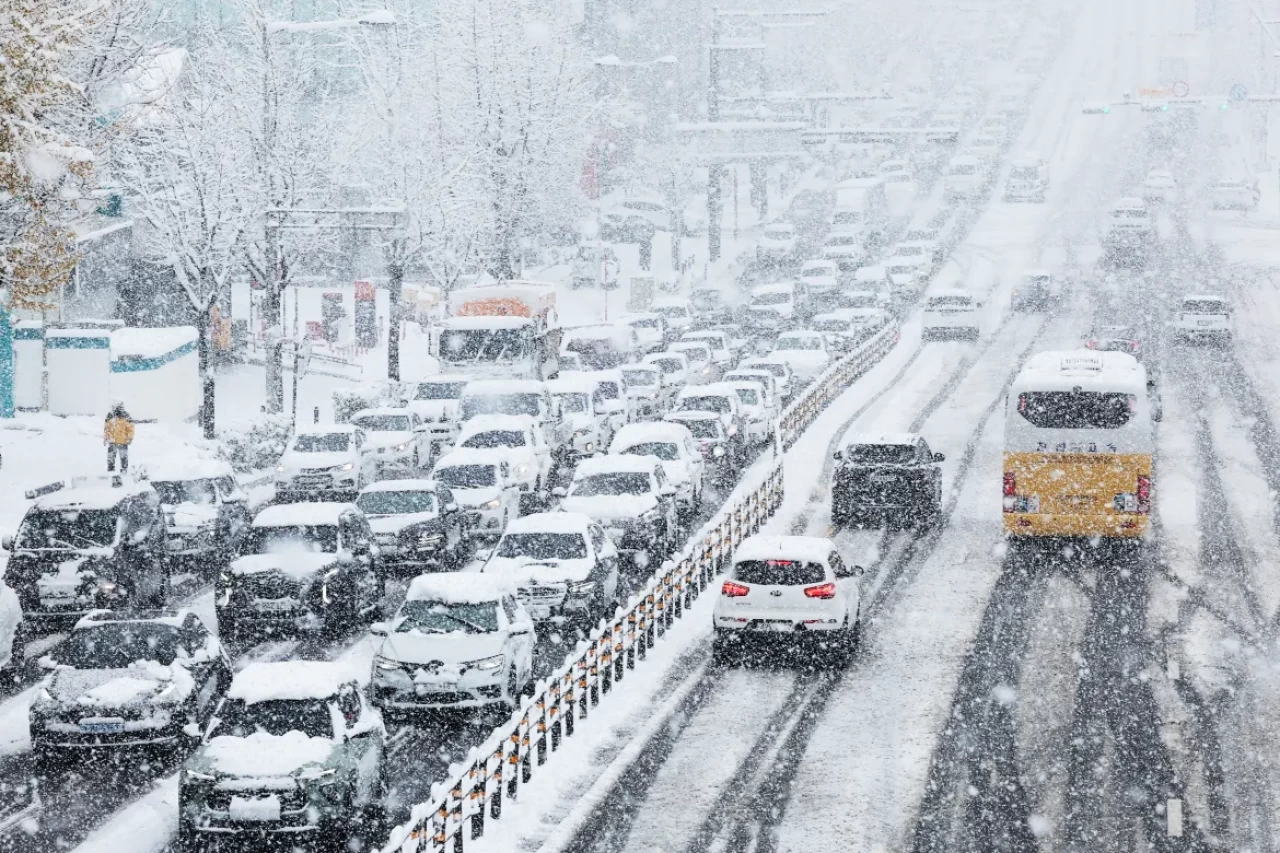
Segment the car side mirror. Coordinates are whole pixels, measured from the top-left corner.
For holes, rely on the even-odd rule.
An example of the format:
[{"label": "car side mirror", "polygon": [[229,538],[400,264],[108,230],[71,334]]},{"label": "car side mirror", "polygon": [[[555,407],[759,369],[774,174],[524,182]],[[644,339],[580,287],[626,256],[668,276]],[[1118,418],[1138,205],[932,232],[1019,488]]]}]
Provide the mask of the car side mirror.
[{"label": "car side mirror", "polygon": [[932,458],[934,463],[940,463],[945,461],[945,455],[941,453],[934,453]]},{"label": "car side mirror", "polygon": [[551,493],[553,496],[563,498],[567,496],[567,489],[562,486],[557,486],[551,489]]},{"label": "car side mirror", "polygon": [[390,626],[388,622],[382,621],[378,621],[370,624],[370,632],[373,636],[384,637],[388,636],[390,632]]},{"label": "car side mirror", "polygon": [[6,534],[0,537],[0,548],[6,551],[10,551],[13,549],[14,541],[14,536]]}]

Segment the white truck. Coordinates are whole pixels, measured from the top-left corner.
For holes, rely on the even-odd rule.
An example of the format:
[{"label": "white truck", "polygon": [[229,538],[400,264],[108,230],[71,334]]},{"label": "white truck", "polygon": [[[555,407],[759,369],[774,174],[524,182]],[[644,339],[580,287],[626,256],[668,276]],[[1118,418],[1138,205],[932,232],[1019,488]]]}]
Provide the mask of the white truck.
[{"label": "white truck", "polygon": [[554,285],[513,280],[457,290],[449,294],[447,318],[436,328],[432,337],[432,353],[439,359],[442,374],[465,375],[476,378],[547,379],[557,374],[561,335]]}]

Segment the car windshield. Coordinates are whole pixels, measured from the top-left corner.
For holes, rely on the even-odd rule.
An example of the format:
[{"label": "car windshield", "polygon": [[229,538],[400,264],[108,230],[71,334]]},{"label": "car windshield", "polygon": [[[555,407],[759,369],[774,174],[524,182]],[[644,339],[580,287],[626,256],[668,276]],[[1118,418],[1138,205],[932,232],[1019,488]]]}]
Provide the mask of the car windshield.
[{"label": "car windshield", "polygon": [[459,446],[463,448],[487,449],[502,448],[522,448],[527,446],[528,435],[524,431],[510,430],[490,430],[477,433],[464,440]]},{"label": "car windshield", "polygon": [[784,337],[778,339],[775,349],[782,351],[813,350],[818,350],[822,349],[822,342],[819,338],[813,337]]},{"label": "car windshield", "polygon": [[711,361],[711,356],[709,348],[701,347],[681,347],[679,350],[691,364],[703,364]]},{"label": "car windshield", "polygon": [[359,496],[355,505],[367,515],[388,515],[426,513],[436,510],[434,492],[423,490],[405,490],[403,491],[384,491],[368,492]]},{"label": "car windshield", "polygon": [[115,541],[119,516],[117,510],[33,510],[27,513],[17,538],[17,547],[29,549],[76,549],[92,547],[110,547]]},{"label": "car windshield", "polygon": [[468,363],[509,361],[523,357],[531,343],[528,327],[514,328],[458,329],[445,331],[440,341],[439,354],[442,359],[453,364],[464,365]]},{"label": "car windshield", "polygon": [[1018,401],[1018,412],[1035,427],[1045,429],[1117,429],[1127,425],[1136,406],[1136,397],[1127,393],[1072,391],[1054,391],[1050,392],[1027,392],[1020,395]]},{"label": "car windshield", "polygon": [[775,560],[747,560],[736,564],[733,571],[734,579],[746,584],[777,586],[810,585],[822,583],[825,579],[825,568],[818,563],[777,559]]},{"label": "car windshield", "polygon": [[161,503],[168,505],[195,504],[202,505],[211,505],[217,503],[217,493],[214,480],[209,479],[196,479],[192,480],[164,481],[152,481],[151,486],[159,494]]},{"label": "car windshield", "polygon": [[405,432],[413,430],[409,415],[366,415],[352,420],[353,424],[369,431],[392,431]]},{"label": "car windshield", "polygon": [[752,304],[765,306],[780,305],[791,303],[791,293],[783,291],[782,292],[770,292],[755,294],[752,297]]},{"label": "car windshield", "polygon": [[435,469],[433,476],[437,481],[453,488],[480,488],[494,486],[497,482],[497,475],[495,466],[489,465],[453,465]]},{"label": "car windshield", "polygon": [[754,406],[759,404],[759,397],[758,393],[755,389],[743,388],[737,388],[736,390],[741,402],[747,405]]},{"label": "car windshield", "polygon": [[929,298],[928,307],[937,307],[954,306],[969,307],[973,304],[971,298],[964,296],[937,296]]},{"label": "car windshield", "polygon": [[858,464],[875,465],[898,465],[911,464],[916,458],[916,449],[910,445],[872,444],[851,446],[846,452],[846,457],[848,461]]},{"label": "car windshield", "polygon": [[809,323],[810,327],[816,331],[827,332],[844,332],[848,330],[848,323],[837,319],[830,319],[826,320],[814,320]]},{"label": "car windshield", "polygon": [[[864,293],[851,293],[844,296],[842,302],[845,306],[853,308],[872,308],[877,306],[878,300],[874,294]],[[814,324],[813,329],[821,331],[828,330],[821,326]],[[825,321],[828,322],[837,322],[835,321]]]},{"label": "car windshield", "polygon": [[241,553],[246,555],[261,554],[318,553],[336,553],[338,544],[338,529],[336,525],[319,524],[315,525],[255,526],[247,532],[241,546]]},{"label": "car windshield", "polygon": [[168,624],[147,622],[123,622],[97,625],[72,631],[64,643],[50,655],[60,664],[77,669],[123,669],[138,661],[154,661],[166,666],[173,663],[181,647],[181,629]]},{"label": "car windshield", "polygon": [[583,413],[590,411],[589,400],[589,396],[584,393],[578,393],[560,393],[553,395],[560,403],[562,413],[568,414]]},{"label": "car windshield", "polygon": [[466,419],[485,414],[528,415],[538,417],[541,395],[534,393],[513,393],[509,394],[477,395],[463,397],[461,405],[462,419]]},{"label": "car windshield", "polygon": [[719,413],[732,413],[732,406],[727,397],[723,395],[684,396],[679,402],[679,411],[705,411]]},{"label": "car windshield", "polygon": [[860,223],[863,219],[862,214],[855,212],[838,212],[832,218],[832,224],[837,225],[851,225]]},{"label": "car windshield", "polygon": [[759,364],[752,364],[748,365],[750,369],[766,371],[770,373],[776,378],[781,379],[785,379],[787,372],[787,368],[784,364],[768,363],[761,363]]},{"label": "car windshield", "polygon": [[886,183],[904,183],[912,181],[910,174],[906,173],[895,173],[897,174],[892,174],[886,177]]},{"label": "car windshield", "polygon": [[655,359],[651,362],[659,368],[662,372],[667,374],[680,372],[686,368],[680,359],[668,358],[661,358]]},{"label": "car windshield", "polygon": [[452,602],[421,600],[408,600],[401,606],[394,629],[395,633],[422,633],[427,634],[460,632],[472,634],[495,633],[498,629],[497,602]]},{"label": "car windshield", "polygon": [[460,398],[467,383],[463,382],[436,382],[420,383],[417,387],[414,398],[416,400],[456,400]]},{"label": "car windshield", "polygon": [[896,264],[888,267],[887,270],[890,275],[906,275],[912,273],[915,268],[909,264]]},{"label": "car windshield", "polygon": [[686,307],[682,306],[654,306],[653,311],[666,317],[681,319],[688,316],[688,311]]},{"label": "car windshield", "polygon": [[305,453],[322,453],[343,452],[347,451],[351,440],[351,435],[347,433],[328,433],[324,434],[301,434],[296,437],[293,448],[296,452]]},{"label": "car windshield", "polygon": [[630,321],[629,325],[636,329],[661,329],[661,322],[654,318],[643,318]]},{"label": "car windshield", "polygon": [[923,241],[936,239],[937,233],[932,230],[912,230],[907,233],[906,238],[908,240],[919,240]]},{"label": "car windshield", "polygon": [[586,542],[582,534],[574,532],[568,533],[538,532],[520,533],[509,533],[503,536],[496,553],[498,557],[511,559],[522,558],[537,560],[560,559],[558,560],[582,559],[587,556]]},{"label": "car windshield", "polygon": [[686,427],[695,439],[715,440],[721,437],[719,420],[715,419],[699,419],[695,420],[682,420],[678,422]]},{"label": "car windshield", "polygon": [[656,386],[660,383],[660,379],[658,371],[643,370],[634,370],[623,370],[623,377],[625,384],[629,387],[649,387]]},{"label": "car windshield", "polygon": [[1184,300],[1181,310],[1185,313],[1216,315],[1225,315],[1229,313],[1225,303],[1215,300]]},{"label": "car windshield", "polygon": [[588,497],[649,494],[651,491],[649,474],[634,472],[612,472],[602,474],[590,475],[577,480],[572,484],[570,495],[577,497]]},{"label": "car windshield", "polygon": [[677,461],[679,457],[679,450],[677,444],[666,442],[647,442],[634,445],[620,452],[625,455],[646,456],[654,456],[663,461]]},{"label": "car windshield", "polygon": [[1118,209],[1113,212],[1113,216],[1117,218],[1146,219],[1149,213],[1144,209]]},{"label": "car windshield", "polygon": [[596,393],[603,400],[616,400],[620,398],[621,392],[619,385],[616,381],[608,380],[597,382]]},{"label": "car windshield", "polygon": [[217,711],[217,725],[210,735],[240,738],[245,738],[260,732],[280,737],[292,731],[298,731],[310,738],[334,739],[334,730],[332,716],[327,702],[320,700],[291,700],[279,699],[247,704],[241,699],[226,699]]}]

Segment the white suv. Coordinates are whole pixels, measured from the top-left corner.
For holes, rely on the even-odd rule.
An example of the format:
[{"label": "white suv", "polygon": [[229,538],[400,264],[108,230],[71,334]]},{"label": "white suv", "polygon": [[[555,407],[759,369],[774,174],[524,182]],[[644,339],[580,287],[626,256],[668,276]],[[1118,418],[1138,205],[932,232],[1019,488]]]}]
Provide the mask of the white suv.
[{"label": "white suv", "polygon": [[1226,299],[1219,295],[1185,295],[1173,324],[1176,338],[1182,341],[1199,341],[1210,340],[1228,344],[1232,337],[1232,307]]},{"label": "white suv", "polygon": [[364,431],[353,425],[330,425],[312,427],[299,430],[277,464],[274,474],[274,483],[277,496],[346,493],[353,495],[375,479],[376,463]]},{"label": "white suv", "polygon": [[860,567],[845,565],[832,540],[818,537],[776,536],[752,536],[742,543],[733,556],[734,564],[713,609],[713,651],[717,663],[727,663],[744,652],[751,643],[798,643],[820,663],[843,667],[851,658],[858,643],[860,632]]}]

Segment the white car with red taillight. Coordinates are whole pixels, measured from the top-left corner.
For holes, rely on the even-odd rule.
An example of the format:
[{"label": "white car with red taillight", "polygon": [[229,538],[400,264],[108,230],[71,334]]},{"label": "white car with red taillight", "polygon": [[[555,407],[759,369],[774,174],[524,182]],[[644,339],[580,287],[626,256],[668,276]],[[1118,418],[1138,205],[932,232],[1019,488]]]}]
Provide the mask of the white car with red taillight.
[{"label": "white car with red taillight", "polygon": [[832,540],[819,537],[779,536],[753,536],[744,541],[734,553],[733,565],[719,592],[713,614],[715,660],[723,664],[750,654],[753,645],[788,644],[788,652],[807,655],[788,659],[842,666],[853,656],[860,636],[860,577],[863,568],[844,563]]}]

